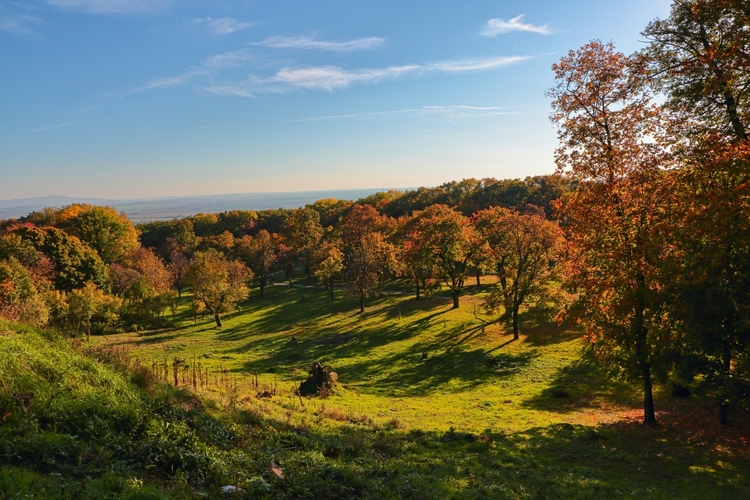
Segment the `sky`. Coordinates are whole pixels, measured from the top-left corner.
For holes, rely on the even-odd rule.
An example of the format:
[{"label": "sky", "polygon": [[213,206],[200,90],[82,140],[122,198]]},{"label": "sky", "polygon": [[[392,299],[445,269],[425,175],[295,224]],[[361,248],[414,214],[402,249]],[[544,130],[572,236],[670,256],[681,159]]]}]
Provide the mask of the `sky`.
[{"label": "sky", "polygon": [[427,1],[417,0],[273,0],[0,0],[0,199],[54,195],[129,198],[209,194],[430,186],[471,177],[515,178],[554,172],[555,129],[549,120],[550,103],[544,92],[553,84],[552,63],[593,39],[614,42],[619,51],[630,53],[644,46],[640,33],[650,20],[668,15],[670,0]]}]

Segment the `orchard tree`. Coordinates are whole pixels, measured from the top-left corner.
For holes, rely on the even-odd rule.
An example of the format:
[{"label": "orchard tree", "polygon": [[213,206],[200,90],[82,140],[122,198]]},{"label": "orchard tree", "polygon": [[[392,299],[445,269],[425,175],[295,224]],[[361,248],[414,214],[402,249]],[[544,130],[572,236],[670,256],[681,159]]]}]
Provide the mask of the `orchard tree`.
[{"label": "orchard tree", "polygon": [[67,300],[68,313],[78,333],[81,326],[84,326],[87,340],[90,340],[92,319],[97,315],[104,313],[109,308],[117,308],[117,300],[113,297],[109,296],[93,283],[88,283],[82,288],[73,290],[69,294]]},{"label": "orchard tree", "polygon": [[263,297],[265,288],[271,275],[276,268],[277,258],[280,242],[280,237],[265,230],[260,230],[254,239],[247,240],[247,248],[243,251],[245,261],[253,271],[255,279],[258,280],[260,291],[260,296]]},{"label": "orchard tree", "polygon": [[355,244],[350,247],[350,251],[346,257],[346,264],[344,272],[344,281],[351,294],[359,298],[360,306],[360,312],[364,312],[364,301],[367,296],[379,294],[382,278],[393,254],[393,247],[387,242],[382,234],[378,232],[372,232],[366,234]]},{"label": "orchard tree", "polygon": [[285,229],[284,233],[287,243],[294,249],[304,265],[305,272],[309,279],[311,276],[311,269],[314,258],[314,253],[323,236],[323,228],[320,222],[320,213],[308,207],[293,210],[285,220]]},{"label": "orchard tree", "polygon": [[655,423],[652,383],[653,367],[663,361],[663,352],[671,340],[664,324],[661,266],[671,245],[662,238],[669,219],[664,203],[671,191],[667,181],[672,178],[663,170],[668,164],[668,156],[660,145],[662,130],[660,109],[653,104],[645,86],[645,67],[616,51],[612,45],[594,41],[567,55],[554,65],[555,85],[547,93],[553,100],[552,121],[558,125],[559,148],[555,151],[558,171],[579,187],[561,199],[558,208],[569,246],[569,281],[580,291],[578,319],[583,322],[599,359],[623,375],[642,380],[644,396],[644,422]]},{"label": "orchard tree", "polygon": [[324,284],[329,291],[331,300],[334,300],[334,278],[340,276],[344,266],[344,256],[340,249],[333,243],[327,242],[322,245],[316,253],[316,266],[315,274]]},{"label": "orchard tree", "polygon": [[[556,223],[546,220],[543,215],[523,215],[517,212],[508,212],[498,221],[492,221],[496,232],[493,236],[504,242],[495,254],[497,257],[496,264],[500,273],[500,288],[490,293],[486,300],[486,308],[491,311],[504,310],[504,316],[512,320],[514,339],[519,339],[519,308],[529,301],[537,301],[537,305],[544,306],[546,301],[550,299],[553,282],[558,276],[557,270],[563,242],[562,232]],[[488,222],[493,214],[492,209],[488,209],[489,214],[477,214],[478,222]]]},{"label": "orchard tree", "polygon": [[185,254],[174,249],[170,254],[170,262],[167,267],[171,275],[171,279],[178,293],[178,297],[181,297],[183,291],[188,284],[188,278],[189,270],[193,263],[193,259]]},{"label": "orchard tree", "polygon": [[467,268],[474,251],[476,242],[476,236],[468,218],[446,205],[438,204],[431,206],[420,212],[415,212],[414,230],[408,234],[405,244],[416,259],[422,261],[421,265],[436,269],[438,277],[444,281],[451,291],[454,309],[459,307],[459,296],[465,282]]},{"label": "orchard tree", "polygon": [[235,260],[229,261],[219,252],[213,249],[202,252],[196,252],[189,274],[189,282],[192,289],[194,307],[199,311],[204,310],[213,315],[217,327],[222,327],[221,314],[232,310],[238,302],[246,299],[249,293],[247,283],[253,276],[252,271],[240,262]]},{"label": "orchard tree", "polygon": [[420,300],[422,295],[428,295],[440,288],[440,281],[435,277],[439,275],[439,270],[428,251],[427,247],[418,245],[416,235],[416,223],[418,219],[409,216],[405,216],[398,219],[399,248],[398,246],[399,255],[396,261],[397,274],[405,277],[414,283],[416,300]]}]

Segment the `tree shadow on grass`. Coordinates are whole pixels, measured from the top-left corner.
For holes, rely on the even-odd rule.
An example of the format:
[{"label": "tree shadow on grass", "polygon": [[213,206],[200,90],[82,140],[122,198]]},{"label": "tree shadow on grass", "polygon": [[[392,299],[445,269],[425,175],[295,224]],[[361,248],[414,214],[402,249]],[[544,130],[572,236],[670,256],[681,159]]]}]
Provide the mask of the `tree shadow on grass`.
[{"label": "tree shadow on grass", "polygon": [[[750,458],[747,453],[724,452],[686,440],[669,429],[647,427],[631,421],[596,427],[566,424],[555,424],[510,434],[489,429],[478,435],[451,428],[447,431],[423,430],[391,431],[352,416],[351,420],[360,424],[321,428],[295,427],[279,420],[268,421],[288,440],[294,438],[295,447],[275,448],[274,456],[260,457],[259,468],[273,459],[284,467],[289,479],[302,481],[335,462],[338,472],[334,479],[351,490],[355,485],[363,498],[399,497],[427,499],[528,498],[747,498],[750,493]],[[292,458],[303,444],[323,450],[329,461],[316,462],[311,457],[303,462]],[[360,482],[362,466],[371,462],[367,482]],[[419,495],[408,494],[414,489],[403,489],[406,482],[421,487]]]},{"label": "tree shadow on grass", "polygon": [[521,406],[527,408],[558,413],[570,413],[579,411],[583,408],[591,408],[599,406],[600,402],[605,400],[620,404],[633,404],[633,386],[610,379],[607,375],[595,362],[592,355],[587,352],[574,362],[559,370],[546,389],[537,395],[524,401]]}]

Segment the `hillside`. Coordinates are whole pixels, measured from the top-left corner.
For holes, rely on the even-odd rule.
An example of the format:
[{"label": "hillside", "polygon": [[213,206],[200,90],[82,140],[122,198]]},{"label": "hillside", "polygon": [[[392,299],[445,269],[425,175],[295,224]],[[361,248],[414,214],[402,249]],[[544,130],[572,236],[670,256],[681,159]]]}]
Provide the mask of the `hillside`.
[{"label": "hillside", "polygon": [[[224,330],[216,330],[206,319],[191,327],[192,317],[184,316],[179,330],[109,337],[87,356],[59,339],[3,323],[0,356],[3,407],[1,489],[8,499],[22,493],[35,498],[214,498],[222,485],[240,485],[246,498],[738,498],[748,495],[746,430],[740,426],[718,430],[700,400],[676,401],[663,391],[657,394],[662,426],[654,430],[625,417],[637,399],[616,398],[581,354],[574,337],[542,327],[513,344],[493,325],[475,340],[451,330],[451,326],[474,321],[470,306],[442,321],[445,302],[435,299],[409,310],[407,297],[386,297],[369,307],[364,317],[351,314],[352,300],[314,317],[310,312],[326,308],[323,290],[275,288],[260,314],[259,299],[244,304],[241,313],[227,320]],[[329,399],[300,399],[291,393],[291,382],[310,357],[320,357],[336,366],[342,384]],[[212,378],[198,400],[187,391],[181,370],[178,390],[149,376],[166,359],[194,354]],[[290,361],[285,347],[294,335],[303,358]],[[398,324],[431,323],[418,335]],[[436,414],[423,413],[420,402],[433,401]],[[242,374],[246,370],[260,372],[255,386]],[[339,344],[328,339],[346,332],[353,338]],[[112,369],[113,364],[137,369],[134,375]],[[272,461],[283,470],[284,480],[268,469]],[[110,363],[106,367],[89,357],[95,354]],[[486,363],[490,349],[498,363]],[[510,395],[490,399],[494,390]],[[421,351],[428,348],[428,360],[421,361]],[[19,395],[34,394],[26,403]],[[545,371],[558,373],[548,380]],[[616,408],[618,418],[607,417]]]}]

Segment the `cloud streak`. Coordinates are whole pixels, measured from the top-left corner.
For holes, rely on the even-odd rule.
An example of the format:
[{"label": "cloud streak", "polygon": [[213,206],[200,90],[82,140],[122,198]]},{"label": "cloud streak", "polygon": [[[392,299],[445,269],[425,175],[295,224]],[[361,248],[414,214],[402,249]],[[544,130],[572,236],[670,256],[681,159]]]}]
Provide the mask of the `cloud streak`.
[{"label": "cloud streak", "polygon": [[255,97],[260,93],[276,92],[281,93],[293,90],[307,90],[330,91],[344,89],[355,84],[369,84],[410,75],[421,75],[431,73],[450,73],[487,70],[511,65],[527,60],[529,56],[515,56],[458,60],[419,64],[412,64],[380,68],[346,69],[334,65],[299,67],[284,66],[274,74],[267,76],[260,76],[253,74],[242,80],[221,77],[225,69],[243,66],[254,57],[247,48],[209,56],[199,64],[176,76],[155,79],[143,86],[130,90],[129,93],[138,92],[159,88],[180,86],[198,78],[209,80],[198,89],[206,93],[224,96]]},{"label": "cloud streak", "polygon": [[548,25],[536,26],[532,24],[522,22],[523,14],[518,16],[507,21],[499,18],[494,18],[489,20],[479,34],[484,36],[491,37],[515,31],[529,32],[539,34],[548,35],[552,33]]},{"label": "cloud streak", "polygon": [[0,29],[9,33],[16,35],[34,35],[38,34],[28,25],[42,23],[41,19],[34,16],[22,14],[10,15],[0,17]]},{"label": "cloud streak", "polygon": [[307,36],[300,36],[296,37],[286,36],[277,36],[268,38],[260,42],[251,43],[253,45],[274,48],[289,48],[311,50],[318,50],[336,52],[346,52],[350,51],[371,49],[386,42],[386,38],[374,37],[361,38],[342,42],[318,40],[317,37]]},{"label": "cloud streak", "polygon": [[166,9],[171,5],[172,0],[46,0],[50,4],[62,8],[79,10],[90,13],[97,14],[121,14],[142,13]]},{"label": "cloud streak", "polygon": [[45,127],[30,130],[30,132],[35,132],[33,133],[39,132],[71,126],[74,125],[74,122],[65,122],[67,123],[63,123],[56,125]]},{"label": "cloud streak", "polygon": [[518,111],[503,111],[502,107],[487,106],[449,105],[447,106],[424,106],[420,108],[410,108],[399,110],[395,110],[335,115],[329,115],[292,120],[291,123],[310,122],[337,120],[353,120],[370,119],[378,117],[388,117],[402,115],[431,116],[439,116],[449,118],[470,117],[500,115],[517,115]]},{"label": "cloud streak", "polygon": [[251,54],[246,50],[240,49],[210,56],[206,58],[198,65],[192,67],[180,75],[169,77],[155,79],[143,86],[130,90],[129,93],[139,92],[156,88],[167,87],[173,87],[183,85],[196,77],[203,76],[211,76],[217,74],[224,69],[240,66],[252,58]]},{"label": "cloud streak", "polygon": [[394,66],[383,68],[352,70],[346,70],[336,66],[323,66],[299,68],[283,68],[273,76],[268,78],[252,77],[249,82],[261,88],[265,86],[269,91],[282,91],[288,89],[302,89],[331,91],[345,88],[355,83],[374,83],[387,79],[393,79],[409,74],[421,74],[435,72],[460,72],[491,69],[511,65],[529,58],[525,56],[513,56],[439,62],[434,63]]},{"label": "cloud streak", "polygon": [[194,19],[193,24],[204,24],[212,34],[225,35],[247,28],[257,25],[255,24],[257,23],[245,22],[229,17],[214,18],[210,17],[199,19]]}]

